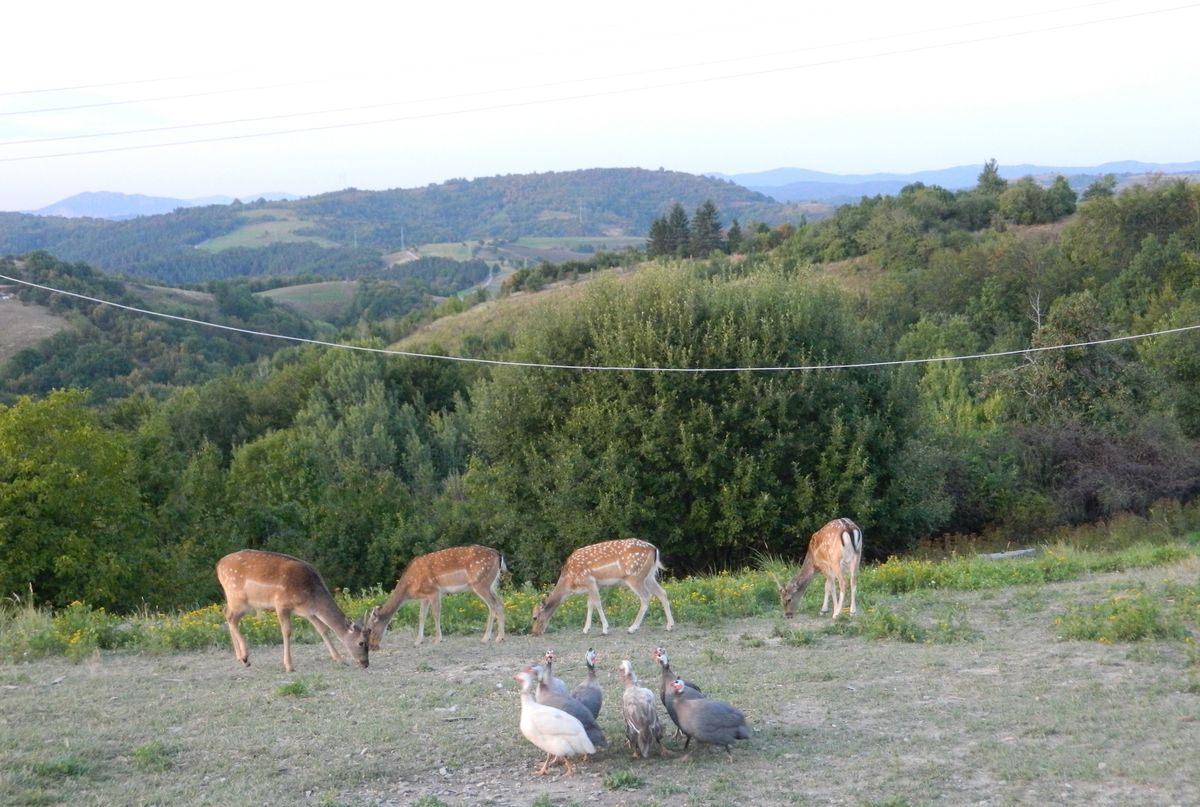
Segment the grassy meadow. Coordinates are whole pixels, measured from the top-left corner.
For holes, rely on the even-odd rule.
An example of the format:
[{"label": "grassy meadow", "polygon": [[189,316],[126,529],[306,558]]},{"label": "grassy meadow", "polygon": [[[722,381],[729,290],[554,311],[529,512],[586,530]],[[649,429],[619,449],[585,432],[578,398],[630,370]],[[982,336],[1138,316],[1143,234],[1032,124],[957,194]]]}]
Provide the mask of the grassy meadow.
[{"label": "grassy meadow", "polygon": [[349,308],[358,288],[357,281],[326,281],[321,282],[282,287],[261,292],[262,296],[268,297],[275,303],[285,305],[317,320],[327,320],[344,314]]},{"label": "grassy meadow", "polygon": [[[248,669],[235,662],[217,603],[185,613],[114,615],[77,603],[57,611],[11,601],[0,618],[0,804],[172,804],[457,805],[846,804],[853,805],[1198,803],[1200,781],[1190,774],[1200,733],[1200,534],[1144,538],[1096,548],[1056,542],[1033,557],[996,561],[973,556],[890,560],[862,569],[857,614],[833,621],[818,614],[822,581],[814,581],[795,620],[783,620],[774,584],[795,566],[765,557],[757,569],[666,581],[678,625],[668,634],[656,602],[639,633],[626,633],[637,603],[626,590],[605,590],[611,633],[582,635],[583,597],[568,598],[542,638],[528,635],[531,608],[543,591],[504,585],[509,637],[500,645],[479,643],[486,610],[473,595],[450,595],[443,606],[445,641],[414,647],[416,604],[402,607],[368,670],[333,663],[306,623],[297,619],[296,673],[283,673],[276,618],[267,613],[242,620],[253,663]],[[659,680],[648,654],[658,643],[669,647],[675,671],[746,711],[755,736],[735,748],[733,764],[711,748],[680,759],[631,760],[623,744],[616,665],[625,656],[654,691]],[[519,696],[511,674],[552,647],[564,658],[557,672],[572,685],[583,677],[582,654],[593,645],[604,655],[599,665],[606,700],[599,720],[612,744],[568,778],[557,768],[544,778],[533,775],[542,755],[518,734]],[[387,594],[381,589],[337,596],[346,612],[358,616]]]},{"label": "grassy meadow", "polygon": [[198,248],[210,252],[216,252],[239,247],[253,248],[269,246],[276,243],[311,242],[323,247],[334,247],[339,245],[327,239],[301,234],[298,231],[310,226],[312,222],[287,211],[278,209],[247,212],[248,222],[232,232],[208,240],[198,245]]},{"label": "grassy meadow", "polygon": [[15,298],[0,300],[0,363],[5,362],[19,351],[70,327],[70,322],[65,318],[52,313],[46,307],[35,305],[28,305]]}]

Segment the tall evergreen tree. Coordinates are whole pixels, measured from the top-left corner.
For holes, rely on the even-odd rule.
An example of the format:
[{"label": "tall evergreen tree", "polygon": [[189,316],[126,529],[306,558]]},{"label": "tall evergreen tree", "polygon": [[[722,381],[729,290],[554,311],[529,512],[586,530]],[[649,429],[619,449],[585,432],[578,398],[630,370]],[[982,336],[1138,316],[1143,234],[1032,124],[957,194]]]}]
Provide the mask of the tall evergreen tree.
[{"label": "tall evergreen tree", "polygon": [[982,193],[994,196],[1004,191],[1008,184],[1006,180],[999,174],[997,161],[993,158],[987,161],[977,179],[977,190]]},{"label": "tall evergreen tree", "polygon": [[690,222],[682,204],[677,202],[672,206],[667,220],[668,244],[672,253],[679,257],[687,257],[690,247]]},{"label": "tall evergreen tree", "polygon": [[647,247],[649,257],[656,257],[674,254],[674,248],[671,241],[668,223],[666,217],[658,217],[652,222],[649,233]]},{"label": "tall evergreen tree", "polygon": [[690,254],[695,257],[706,257],[720,248],[721,234],[721,225],[718,211],[715,204],[711,199],[707,199],[697,209],[691,223],[691,241]]}]

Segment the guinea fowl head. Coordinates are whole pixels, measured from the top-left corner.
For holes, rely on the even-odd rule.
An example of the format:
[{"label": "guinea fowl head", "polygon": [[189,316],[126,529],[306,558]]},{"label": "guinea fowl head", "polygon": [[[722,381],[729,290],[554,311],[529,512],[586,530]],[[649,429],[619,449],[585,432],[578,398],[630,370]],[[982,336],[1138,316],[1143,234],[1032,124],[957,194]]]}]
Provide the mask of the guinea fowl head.
[{"label": "guinea fowl head", "polygon": [[521,683],[523,692],[531,689],[536,679],[536,675],[531,667],[525,667],[513,676],[513,679]]},{"label": "guinea fowl head", "polygon": [[623,659],[619,666],[619,671],[621,676],[632,681],[636,682],[636,676],[633,670],[631,661],[628,659]]}]

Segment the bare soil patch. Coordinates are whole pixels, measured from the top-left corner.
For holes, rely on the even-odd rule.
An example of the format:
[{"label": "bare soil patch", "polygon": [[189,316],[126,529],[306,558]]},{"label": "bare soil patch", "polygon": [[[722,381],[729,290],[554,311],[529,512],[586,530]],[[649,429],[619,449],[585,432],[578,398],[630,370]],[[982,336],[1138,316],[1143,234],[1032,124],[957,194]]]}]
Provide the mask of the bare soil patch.
[{"label": "bare soil patch", "polygon": [[[647,625],[631,637],[617,625],[608,637],[562,628],[543,637],[512,636],[499,646],[480,644],[477,633],[414,649],[410,630],[391,631],[367,671],[333,664],[319,643],[295,648],[296,674],[282,672],[280,646],[251,646],[252,668],[241,668],[229,649],[167,655],[100,654],[80,664],[57,660],[0,667],[0,803],[408,805],[414,803],[525,805],[540,803],[593,805],[972,804],[1190,805],[1200,803],[1195,751],[1200,745],[1200,698],[1187,684],[1195,653],[1186,641],[1112,646],[1059,639],[1054,620],[1072,604],[1098,601],[1129,585],[1197,584],[1200,563],[1192,560],[1176,566],[1037,588],[907,595],[934,620],[949,608],[969,622],[974,638],[932,646],[825,634],[818,615],[737,620],[711,627]],[[668,646],[676,672],[747,711],[755,736],[735,749],[733,763],[707,749],[682,762],[672,759],[631,760],[623,744],[616,665],[627,656],[652,690],[659,682],[648,653],[658,643]],[[613,746],[565,777],[560,767],[544,778],[533,775],[542,754],[521,737],[515,670],[553,647],[565,660],[556,671],[572,685],[583,677],[582,655],[592,645],[606,655],[599,665],[606,698],[600,721]],[[609,789],[606,779],[628,770],[633,788]],[[897,599],[877,597],[859,607],[894,605]],[[298,681],[301,696],[281,694],[280,687]],[[804,631],[808,644],[784,641],[794,631]]]}]

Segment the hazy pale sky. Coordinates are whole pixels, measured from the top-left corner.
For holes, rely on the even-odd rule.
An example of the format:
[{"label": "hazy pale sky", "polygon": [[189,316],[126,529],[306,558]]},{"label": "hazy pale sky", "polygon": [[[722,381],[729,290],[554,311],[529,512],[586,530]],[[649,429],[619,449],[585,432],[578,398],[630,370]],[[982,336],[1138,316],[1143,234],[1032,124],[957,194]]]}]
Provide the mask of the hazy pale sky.
[{"label": "hazy pale sky", "polygon": [[1200,4],[1159,0],[961,2],[845,0],[836,3],[690,2],[334,3],[211,0],[205,3],[40,1],[7,4],[0,56],[0,210],[35,209],[80,192],[104,190],[183,198],[285,192],[308,195],[354,186],[363,189],[409,188],[461,177],[629,166],[692,172],[744,173],[788,166],[840,173],[903,172],[997,161],[1079,166],[1125,159],[1172,163],[1200,159],[1200,57],[1195,56]]}]

